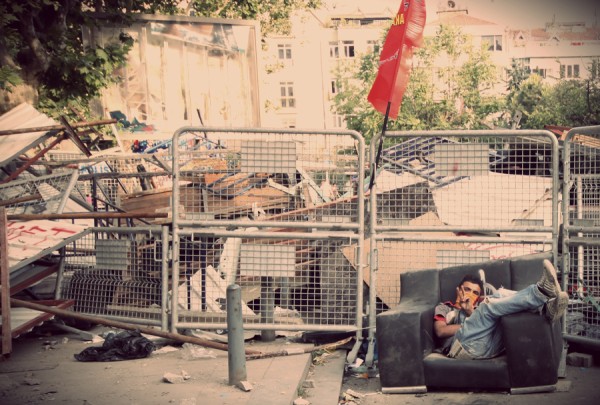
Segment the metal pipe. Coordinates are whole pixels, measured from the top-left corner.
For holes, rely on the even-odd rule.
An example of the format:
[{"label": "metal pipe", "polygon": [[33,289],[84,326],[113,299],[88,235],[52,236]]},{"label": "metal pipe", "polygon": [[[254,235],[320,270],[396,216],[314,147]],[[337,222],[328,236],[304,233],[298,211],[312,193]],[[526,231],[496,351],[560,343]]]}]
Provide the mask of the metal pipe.
[{"label": "metal pipe", "polygon": [[[583,285],[582,282],[584,274],[584,246],[578,244],[577,249],[577,293],[582,300],[584,297]],[[577,201],[577,211],[576,215],[578,220],[583,220],[583,189],[582,191],[583,184],[582,179],[578,177],[576,181]],[[581,232],[576,235],[581,238],[584,236]]]},{"label": "metal pipe", "polygon": [[226,294],[227,306],[227,320],[228,342],[228,359],[229,385],[235,385],[247,379],[246,362],[244,347],[244,340],[241,303],[241,286],[234,284],[228,286]]},{"label": "metal pipe", "polygon": [[[274,324],[274,302],[273,277],[266,276],[261,278],[261,287],[260,310],[260,318],[262,323],[270,324]],[[266,330],[261,330],[261,340],[265,342],[271,342],[275,340],[276,336],[275,330],[264,329]]]}]

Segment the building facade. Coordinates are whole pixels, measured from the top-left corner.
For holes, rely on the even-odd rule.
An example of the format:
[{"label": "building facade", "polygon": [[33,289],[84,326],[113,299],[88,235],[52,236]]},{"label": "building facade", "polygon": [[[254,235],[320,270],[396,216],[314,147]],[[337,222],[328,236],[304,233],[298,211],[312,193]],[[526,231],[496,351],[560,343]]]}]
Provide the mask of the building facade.
[{"label": "building facade", "polygon": [[[299,13],[294,16],[291,35],[265,38],[264,63],[266,68],[261,81],[261,94],[264,107],[263,126],[278,128],[300,128],[332,130],[345,128],[344,117],[336,114],[333,98],[338,90],[335,78],[337,70],[356,63],[364,53],[378,51],[378,47],[384,40],[383,34],[398,10],[378,2],[356,6],[346,6],[340,1],[337,6],[326,5],[315,11]],[[474,46],[481,46],[490,53],[491,60],[498,68],[498,82],[492,91],[498,94],[506,93],[509,70],[514,59],[531,72],[539,74],[548,84],[563,79],[585,80],[591,76],[592,60],[600,58],[600,27],[577,22],[549,22],[542,28],[524,30],[517,27],[508,27],[470,15],[469,10],[459,1],[428,2],[428,16],[424,36],[434,36],[442,24],[455,26],[470,37]],[[451,62],[439,60],[440,67]]]}]

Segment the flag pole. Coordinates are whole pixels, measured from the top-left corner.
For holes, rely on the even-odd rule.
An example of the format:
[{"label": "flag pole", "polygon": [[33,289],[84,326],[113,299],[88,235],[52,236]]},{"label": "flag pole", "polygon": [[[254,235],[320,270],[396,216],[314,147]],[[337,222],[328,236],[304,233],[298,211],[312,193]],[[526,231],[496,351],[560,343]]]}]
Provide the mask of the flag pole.
[{"label": "flag pole", "polygon": [[371,190],[374,184],[377,168],[382,154],[383,142],[385,134],[387,127],[391,105],[391,101],[388,101],[384,118],[381,135],[378,146],[378,149],[376,157],[375,162],[371,175],[369,187],[369,190]]}]

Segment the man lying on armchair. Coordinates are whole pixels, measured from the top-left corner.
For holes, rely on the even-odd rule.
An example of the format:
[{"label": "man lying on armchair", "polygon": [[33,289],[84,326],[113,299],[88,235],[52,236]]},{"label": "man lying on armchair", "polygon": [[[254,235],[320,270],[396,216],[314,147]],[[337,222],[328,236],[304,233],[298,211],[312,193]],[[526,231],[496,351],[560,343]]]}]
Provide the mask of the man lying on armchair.
[{"label": "man lying on armchair", "polygon": [[[564,315],[568,302],[568,295],[562,291],[557,279],[556,271],[550,260],[544,260],[544,271],[539,281],[519,291],[513,291],[502,288],[497,289],[485,284],[481,276],[467,275],[463,278],[456,290],[456,302],[444,302],[437,305],[434,311],[434,331],[436,336],[443,341],[442,348],[442,353],[452,358],[463,359],[485,359],[499,356],[504,350],[501,330],[498,326],[501,317],[513,313],[537,310],[552,322],[556,322]],[[491,293],[483,294],[488,288]]]}]

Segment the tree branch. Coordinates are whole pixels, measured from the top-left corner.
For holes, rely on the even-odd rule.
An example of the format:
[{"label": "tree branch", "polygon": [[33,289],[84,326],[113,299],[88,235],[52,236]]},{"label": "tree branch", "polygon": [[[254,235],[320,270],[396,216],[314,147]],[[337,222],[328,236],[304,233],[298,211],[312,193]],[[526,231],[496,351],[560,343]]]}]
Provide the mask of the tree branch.
[{"label": "tree branch", "polygon": [[19,26],[19,30],[25,42],[29,47],[29,52],[27,52],[30,57],[27,64],[29,69],[23,69],[28,75],[33,76],[39,73],[47,70],[50,64],[50,57],[46,49],[38,37],[34,25],[34,15],[30,14],[29,16],[24,16],[20,25]]}]

